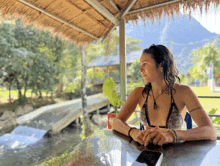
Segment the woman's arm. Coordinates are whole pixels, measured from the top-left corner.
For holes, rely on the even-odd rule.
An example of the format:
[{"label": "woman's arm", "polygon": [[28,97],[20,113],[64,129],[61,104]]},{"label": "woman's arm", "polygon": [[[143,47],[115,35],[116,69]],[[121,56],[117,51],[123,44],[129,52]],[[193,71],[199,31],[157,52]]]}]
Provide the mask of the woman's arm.
[{"label": "woman's arm", "polygon": [[[139,99],[143,89],[142,87],[137,87],[131,92],[122,108],[118,114],[117,115],[113,122],[113,129],[123,134],[128,136],[128,132],[130,129],[131,128],[126,122],[131,115],[134,111],[136,107],[139,102]],[[132,129],[131,133],[131,135],[133,131]]]},{"label": "woman's arm", "polygon": [[193,129],[187,130],[176,130],[178,137],[181,140],[189,141],[196,140],[208,139],[215,140],[217,139],[216,131],[209,117],[205,111],[202,107],[196,95],[189,86],[182,86],[183,90],[183,100],[187,108],[191,115],[191,116],[197,125],[198,127]]}]

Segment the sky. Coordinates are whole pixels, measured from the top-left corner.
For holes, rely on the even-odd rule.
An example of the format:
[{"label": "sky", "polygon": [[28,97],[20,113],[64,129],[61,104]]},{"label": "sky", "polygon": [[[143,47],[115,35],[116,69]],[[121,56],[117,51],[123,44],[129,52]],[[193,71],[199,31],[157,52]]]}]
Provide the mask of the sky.
[{"label": "sky", "polygon": [[[213,4],[211,4],[206,13],[205,8],[203,6],[202,15],[200,14],[200,10],[198,7],[195,11],[191,11],[191,16],[195,19],[205,28],[210,32],[213,33],[220,34],[220,6],[216,8]],[[132,26],[129,30],[126,26],[126,34],[129,35],[129,32],[133,31],[133,27]],[[189,12],[188,11],[184,11],[184,13],[182,8],[181,7],[180,12],[183,14],[189,14]],[[138,24],[139,25],[143,24],[143,22],[140,17]],[[162,30],[162,34],[164,32],[165,34],[165,31],[168,26],[167,26],[163,32]],[[163,40],[163,38],[160,39]],[[157,22],[156,20],[155,22]]]},{"label": "sky", "polygon": [[[213,33],[213,32],[219,34],[220,34],[220,7],[214,7],[213,3],[208,9],[207,14],[206,12],[204,7],[203,6],[202,15],[200,14],[200,10],[198,7],[195,11],[191,11],[191,13],[192,17],[198,21],[201,25],[209,31]],[[183,12],[182,8],[181,11],[184,15],[184,13],[188,14],[190,12]]]}]

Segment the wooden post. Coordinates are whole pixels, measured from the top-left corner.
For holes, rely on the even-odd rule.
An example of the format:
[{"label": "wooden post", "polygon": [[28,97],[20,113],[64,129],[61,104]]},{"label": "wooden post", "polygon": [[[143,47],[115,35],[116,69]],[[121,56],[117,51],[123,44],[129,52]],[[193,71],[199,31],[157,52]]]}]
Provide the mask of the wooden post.
[{"label": "wooden post", "polygon": [[120,44],[120,92],[122,96],[122,100],[125,101],[126,101],[126,95],[127,91],[126,93],[127,87],[127,77],[126,60],[126,49],[125,32],[125,20],[121,19],[118,21],[120,22],[119,27],[119,36],[120,40],[119,38]]},{"label": "wooden post", "polygon": [[77,118],[76,121],[76,125],[78,128],[79,124],[79,118]]},{"label": "wooden post", "polygon": [[82,73],[81,90],[82,106],[83,114],[83,118],[85,119],[83,119],[85,127],[84,129],[84,133],[86,137],[93,133],[93,129],[92,131],[90,124],[89,116],[87,108],[87,102],[86,87],[87,71],[87,61],[86,52],[86,48],[85,46],[81,46],[81,57],[82,69]]}]

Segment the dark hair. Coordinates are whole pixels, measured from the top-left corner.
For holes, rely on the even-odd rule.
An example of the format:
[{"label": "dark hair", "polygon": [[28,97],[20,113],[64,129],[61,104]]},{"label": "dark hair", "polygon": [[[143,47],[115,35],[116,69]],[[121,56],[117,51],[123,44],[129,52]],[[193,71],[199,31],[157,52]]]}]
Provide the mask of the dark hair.
[{"label": "dark hair", "polygon": [[[143,53],[150,54],[152,59],[155,61],[156,65],[157,69],[158,68],[160,64],[163,68],[163,72],[164,80],[167,86],[168,92],[169,93],[173,92],[171,91],[174,90],[175,92],[174,85],[177,77],[180,83],[180,79],[177,74],[178,74],[178,70],[176,69],[174,59],[172,54],[167,47],[166,47],[162,45],[156,45],[152,44],[150,47],[143,50]],[[151,83],[147,83],[145,86],[144,90],[142,92],[142,96],[145,92],[146,94],[150,91],[151,87]]]}]

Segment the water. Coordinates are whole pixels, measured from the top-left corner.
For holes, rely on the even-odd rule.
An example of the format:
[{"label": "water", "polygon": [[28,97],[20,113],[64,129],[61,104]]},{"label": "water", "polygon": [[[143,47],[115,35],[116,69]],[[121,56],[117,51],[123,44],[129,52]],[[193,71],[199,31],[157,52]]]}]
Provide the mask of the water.
[{"label": "water", "polygon": [[[66,151],[72,151],[77,144],[83,140],[79,136],[83,130],[79,127],[73,126],[63,130],[62,132],[49,138],[47,137],[42,137],[44,131],[35,130],[35,135],[31,134],[31,129],[27,129],[25,133],[21,132],[22,127],[13,130],[12,134],[4,134],[0,140],[0,166],[32,166],[37,165],[50,158],[61,155]],[[17,139],[21,136],[21,139]],[[7,140],[4,139],[9,139]]]},{"label": "water", "polygon": [[18,126],[10,133],[4,134],[4,135],[0,137],[0,145],[6,146],[12,149],[24,147],[23,146],[34,144],[41,140],[46,133],[47,131],[24,126]]}]

